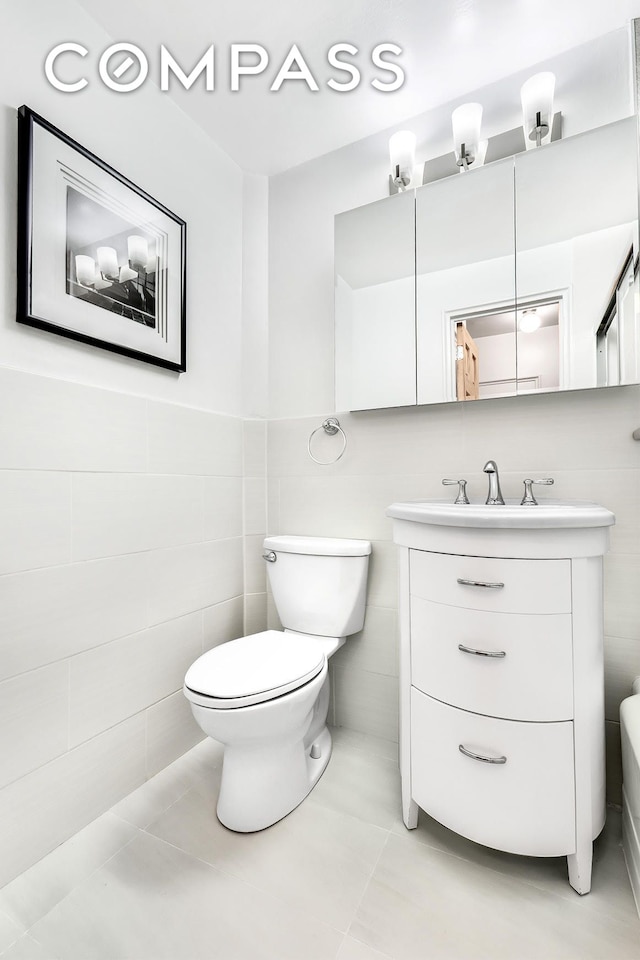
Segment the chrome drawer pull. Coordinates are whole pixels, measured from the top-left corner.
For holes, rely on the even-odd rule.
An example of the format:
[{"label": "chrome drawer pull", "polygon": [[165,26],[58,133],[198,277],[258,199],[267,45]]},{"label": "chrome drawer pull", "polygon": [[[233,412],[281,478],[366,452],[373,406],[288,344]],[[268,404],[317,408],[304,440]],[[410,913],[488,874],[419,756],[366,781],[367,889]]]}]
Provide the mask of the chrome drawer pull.
[{"label": "chrome drawer pull", "polygon": [[487,651],[468,647],[458,643],[458,648],[461,652],[489,658],[502,658],[506,657],[506,651]]},{"label": "chrome drawer pull", "polygon": [[478,754],[468,749],[463,744],[459,744],[459,751],[466,756],[472,759],[486,763],[493,764],[505,764],[507,760],[506,756],[495,757],[491,757]]},{"label": "chrome drawer pull", "polygon": [[457,583],[463,585],[467,585],[495,589],[500,589],[504,587],[504,583],[500,582],[486,582],[473,580],[471,579],[457,578]]}]

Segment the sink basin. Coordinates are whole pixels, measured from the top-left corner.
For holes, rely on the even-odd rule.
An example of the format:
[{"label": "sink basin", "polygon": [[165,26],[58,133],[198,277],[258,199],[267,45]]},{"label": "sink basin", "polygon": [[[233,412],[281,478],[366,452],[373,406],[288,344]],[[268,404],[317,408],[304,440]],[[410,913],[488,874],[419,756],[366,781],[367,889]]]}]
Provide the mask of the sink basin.
[{"label": "sink basin", "polygon": [[604,527],[614,525],[615,515],[600,505],[586,501],[544,500],[535,505],[522,506],[518,500],[507,500],[504,505],[471,504],[465,505],[442,500],[422,500],[393,503],[386,511],[387,516],[397,519],[443,526],[514,529],[569,528]]}]

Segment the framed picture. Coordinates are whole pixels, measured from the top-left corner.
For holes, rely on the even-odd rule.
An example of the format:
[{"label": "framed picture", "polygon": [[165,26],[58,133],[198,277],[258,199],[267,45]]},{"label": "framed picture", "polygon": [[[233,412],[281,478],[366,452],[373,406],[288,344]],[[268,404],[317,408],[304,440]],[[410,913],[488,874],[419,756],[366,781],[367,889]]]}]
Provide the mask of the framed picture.
[{"label": "framed picture", "polygon": [[175,371],[185,371],[185,337],[186,223],[122,175],[24,105],[18,110],[19,136],[18,288],[17,318],[19,322]]}]

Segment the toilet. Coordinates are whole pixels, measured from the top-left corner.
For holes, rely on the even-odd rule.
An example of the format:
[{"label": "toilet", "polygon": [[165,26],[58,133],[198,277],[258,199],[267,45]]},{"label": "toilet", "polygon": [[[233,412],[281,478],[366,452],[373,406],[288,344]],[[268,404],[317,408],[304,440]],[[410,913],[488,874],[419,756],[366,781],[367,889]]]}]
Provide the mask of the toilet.
[{"label": "toilet", "polygon": [[289,536],[266,537],[263,545],[271,589],[283,630],[269,630],[223,643],[199,657],[187,671],[183,688],[197,722],[205,733],[225,746],[217,813],[220,823],[232,830],[245,833],[264,829],[286,816],[307,796],[324,770],[331,756],[331,737],[326,724],[329,701],[328,660],[364,622],[370,542],[362,540]]}]

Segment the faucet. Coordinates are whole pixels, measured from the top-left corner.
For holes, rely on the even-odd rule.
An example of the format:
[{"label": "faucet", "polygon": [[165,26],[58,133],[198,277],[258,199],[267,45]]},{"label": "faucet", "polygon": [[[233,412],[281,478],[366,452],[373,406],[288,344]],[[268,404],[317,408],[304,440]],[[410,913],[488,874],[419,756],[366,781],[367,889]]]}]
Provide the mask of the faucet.
[{"label": "faucet", "polygon": [[489,483],[489,489],[486,504],[504,505],[504,500],[501,492],[497,465],[494,460],[490,460],[484,465],[483,472],[488,473]]}]

